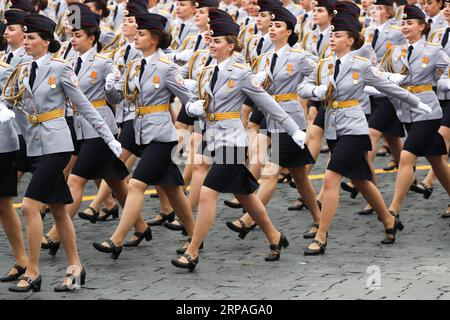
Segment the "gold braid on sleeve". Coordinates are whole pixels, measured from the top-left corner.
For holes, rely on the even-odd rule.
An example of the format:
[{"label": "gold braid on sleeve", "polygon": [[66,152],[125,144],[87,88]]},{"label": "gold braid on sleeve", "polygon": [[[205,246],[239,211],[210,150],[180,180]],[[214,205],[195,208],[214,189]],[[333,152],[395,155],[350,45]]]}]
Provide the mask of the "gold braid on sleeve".
[{"label": "gold braid on sleeve", "polygon": [[[128,63],[125,75],[124,83],[123,88],[123,93],[124,97],[128,102],[129,103],[137,102],[138,95],[138,91],[136,87],[133,92],[130,92],[128,81],[130,79],[130,75],[134,65],[134,62],[129,62],[131,63]],[[137,69],[136,68],[136,72],[139,71],[140,67],[139,65]]]},{"label": "gold braid on sleeve", "polygon": [[23,80],[26,76],[26,70],[24,70],[22,78],[19,82],[20,73],[21,75],[21,70],[24,64],[19,64],[13,71],[7,79],[2,91],[3,98],[9,103],[12,103],[14,108],[17,103],[21,101],[26,88],[23,84]]}]

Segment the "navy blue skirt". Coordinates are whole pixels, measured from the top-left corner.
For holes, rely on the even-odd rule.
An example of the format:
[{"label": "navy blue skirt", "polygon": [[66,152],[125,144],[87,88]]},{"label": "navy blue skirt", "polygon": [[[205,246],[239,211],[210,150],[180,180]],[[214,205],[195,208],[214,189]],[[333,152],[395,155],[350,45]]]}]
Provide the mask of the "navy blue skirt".
[{"label": "navy blue skirt", "polygon": [[7,153],[0,153],[0,197],[13,197],[17,196],[17,171],[15,163],[16,156],[17,152],[9,152]]}]

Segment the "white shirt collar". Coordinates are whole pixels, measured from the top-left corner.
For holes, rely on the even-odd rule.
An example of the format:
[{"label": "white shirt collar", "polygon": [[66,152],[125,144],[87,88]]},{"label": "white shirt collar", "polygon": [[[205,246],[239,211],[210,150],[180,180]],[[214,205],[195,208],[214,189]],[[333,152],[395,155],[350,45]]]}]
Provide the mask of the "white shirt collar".
[{"label": "white shirt collar", "polygon": [[264,42],[270,41],[268,42],[272,41],[270,39],[270,33],[269,32],[267,33],[263,36],[264,40]]},{"label": "white shirt collar", "polygon": [[96,46],[93,47],[84,53],[80,56],[79,56],[81,59],[83,63],[87,60],[92,51],[96,49]]},{"label": "white shirt collar", "polygon": [[389,24],[389,20],[387,20],[387,21],[380,25],[375,28],[378,29],[380,33],[383,32],[388,25]]},{"label": "white shirt collar", "polygon": [[[349,52],[342,57],[338,59],[341,61],[341,65],[345,64],[349,58],[350,57],[350,53],[353,51],[351,51]],[[334,58],[334,62],[336,62],[336,60],[338,60],[337,56],[335,54]]]},{"label": "white shirt collar", "polygon": [[50,55],[52,54],[49,53],[45,55],[36,60],[33,60],[33,62],[36,62],[38,69],[39,69],[45,59]]},{"label": "white shirt collar", "polygon": [[320,28],[319,31],[319,36],[321,34],[325,35],[327,33],[331,30],[331,25],[330,25],[325,29],[323,30],[325,31],[320,32]]},{"label": "white shirt collar", "polygon": [[287,51],[289,47],[290,48],[289,44],[286,44],[286,45],[282,47],[282,48],[277,51],[276,52],[274,47],[273,52],[274,53],[276,53],[278,57],[282,56],[286,51],[286,49]]},{"label": "white shirt collar", "polygon": [[225,67],[230,60],[231,59],[231,55],[230,57],[226,59],[220,63],[218,65],[219,71],[224,70]]},{"label": "white shirt collar", "polygon": [[435,24],[437,21],[440,15],[440,13],[438,14],[433,17],[427,16],[427,22],[429,18],[430,19],[432,20],[432,24]]},{"label": "white shirt collar", "polygon": [[409,46],[413,46],[413,50],[417,48],[416,47],[424,40],[422,37],[421,39],[413,44],[412,44],[407,41],[407,46],[409,49]]},{"label": "white shirt collar", "polygon": [[149,65],[152,61],[153,60],[154,60],[157,55],[162,53],[161,49],[158,49],[157,51],[149,56],[145,57],[142,57],[146,60],[146,64]]}]

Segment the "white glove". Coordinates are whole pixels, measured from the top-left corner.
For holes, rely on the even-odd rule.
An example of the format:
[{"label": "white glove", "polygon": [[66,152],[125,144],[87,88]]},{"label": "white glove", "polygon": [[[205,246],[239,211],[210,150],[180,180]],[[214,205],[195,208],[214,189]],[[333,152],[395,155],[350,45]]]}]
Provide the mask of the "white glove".
[{"label": "white glove", "polygon": [[107,91],[111,91],[116,83],[116,75],[114,73],[110,73],[106,76],[105,83],[105,90]]},{"label": "white glove", "polygon": [[120,142],[114,139],[109,142],[108,143],[108,147],[111,149],[115,156],[119,158],[122,152],[122,148]]},{"label": "white glove", "polygon": [[15,113],[11,110],[6,107],[3,103],[0,103],[0,123],[2,123],[6,122],[11,119],[15,118]]},{"label": "white glove", "polygon": [[298,144],[303,150],[305,142],[306,138],[306,133],[303,131],[299,129],[297,131],[296,130],[292,136],[292,138],[296,144]]},{"label": "white glove", "polygon": [[388,74],[388,80],[398,85],[406,78],[406,75],[403,75],[398,73]]},{"label": "white glove", "polygon": [[316,97],[321,98],[325,97],[326,93],[327,93],[328,87],[327,85],[321,85],[319,86],[318,86],[313,89],[313,93]]},{"label": "white glove", "polygon": [[264,82],[267,76],[266,72],[264,71],[262,71],[258,73],[252,76],[254,77],[252,78],[256,79],[261,86]]},{"label": "white glove", "polygon": [[431,107],[426,104],[422,102],[421,101],[417,107],[417,112],[423,114],[431,114],[432,110]]},{"label": "white glove", "polygon": [[115,76],[116,81],[119,81],[120,80],[122,75],[121,74],[120,70],[119,69],[115,64],[112,68],[112,73],[116,75]]},{"label": "white glove", "polygon": [[197,81],[196,81],[192,79],[184,79],[184,84],[187,88],[189,91],[194,92],[195,92],[195,89],[197,85]]},{"label": "white glove", "polygon": [[193,54],[193,50],[185,50],[180,52],[175,55],[175,60],[183,62],[187,62],[191,58]]},{"label": "white glove", "polygon": [[370,95],[377,95],[381,93],[378,90],[371,86],[365,86],[363,91],[364,91],[365,94]]},{"label": "white glove", "polygon": [[186,105],[186,110],[188,114],[199,117],[203,115],[204,113],[204,106],[203,108],[204,102],[206,100],[197,100],[196,102],[190,103]]}]

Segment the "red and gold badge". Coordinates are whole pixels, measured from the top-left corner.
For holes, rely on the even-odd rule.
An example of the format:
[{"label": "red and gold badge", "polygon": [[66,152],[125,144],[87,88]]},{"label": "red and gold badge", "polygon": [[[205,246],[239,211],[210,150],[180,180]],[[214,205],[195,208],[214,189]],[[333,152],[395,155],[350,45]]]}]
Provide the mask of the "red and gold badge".
[{"label": "red and gold badge", "polygon": [[393,46],[391,42],[388,41],[386,44],[386,49],[388,49],[388,50],[392,48],[392,46]]},{"label": "red and gold badge", "polygon": [[56,77],[54,76],[50,76],[48,79],[48,83],[51,88],[54,89],[56,88]]},{"label": "red and gold badge", "polygon": [[91,79],[91,83],[94,84],[96,81],[97,77],[97,73],[96,71],[92,71],[90,75]]},{"label": "red and gold badge", "polygon": [[289,63],[286,65],[286,70],[289,75],[291,75],[293,71],[293,65]]},{"label": "red and gold badge", "polygon": [[355,73],[354,71],[352,75],[353,83],[355,86],[358,82],[359,77],[359,73],[355,71]]},{"label": "red and gold badge", "polygon": [[425,68],[429,62],[429,57],[425,56],[422,60],[422,67]]},{"label": "red and gold badge", "polygon": [[227,92],[231,92],[232,88],[234,88],[235,84],[234,80],[230,79],[231,80],[228,80],[227,84],[228,88]]},{"label": "red and gold badge", "polygon": [[154,76],[152,81],[155,88],[158,89],[160,86],[160,77],[156,75]]},{"label": "red and gold badge", "polygon": [[407,49],[405,48],[404,47],[401,51],[401,58],[405,58],[406,57]]}]

